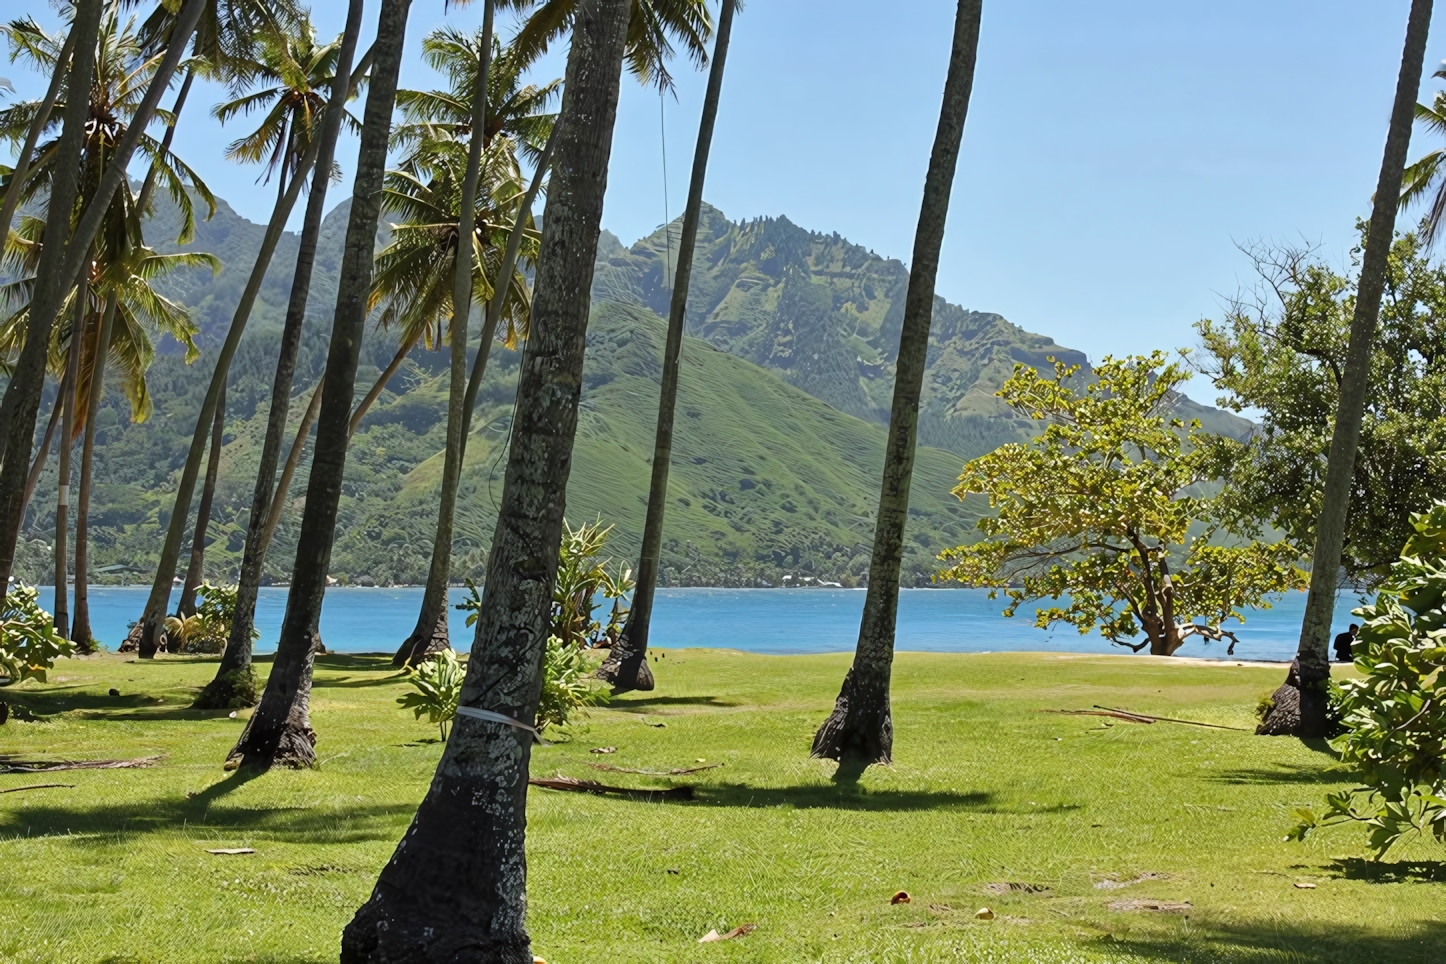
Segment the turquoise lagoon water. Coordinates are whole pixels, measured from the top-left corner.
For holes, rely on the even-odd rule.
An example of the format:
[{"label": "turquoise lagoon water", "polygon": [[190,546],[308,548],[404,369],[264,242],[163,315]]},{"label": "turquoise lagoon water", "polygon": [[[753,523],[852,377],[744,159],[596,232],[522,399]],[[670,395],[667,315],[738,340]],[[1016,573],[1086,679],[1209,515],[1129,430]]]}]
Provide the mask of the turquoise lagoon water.
[{"label": "turquoise lagoon water", "polygon": [[[807,589],[662,589],[657,596],[651,641],[658,646],[727,648],[773,654],[852,651],[865,594],[863,590],[811,588]],[[906,589],[901,592],[897,636],[898,650],[949,652],[1032,651],[1124,653],[1094,633],[1083,637],[1067,627],[1049,631],[1033,628],[1033,610],[1009,620],[1001,616],[1002,600],[990,601],[984,589]],[[323,640],[330,649],[343,652],[392,652],[414,627],[422,592],[420,588],[336,588],[327,591],[320,627]],[[1294,656],[1306,594],[1290,592],[1273,609],[1251,612],[1245,625],[1227,624],[1241,638],[1234,658],[1287,661]],[[91,589],[92,624],[99,639],[114,650],[142,610],[148,590],[142,587],[95,587]],[[284,611],[287,589],[264,588],[258,603],[259,652],[273,651]],[[1178,655],[1225,658],[1226,645],[1191,638]],[[1342,595],[1336,605],[1335,632],[1353,620],[1349,612],[1360,603],[1351,595]],[[471,643],[460,613],[452,612],[454,641]],[[42,588],[42,605],[51,606],[54,592]],[[460,603],[465,591],[454,590],[451,601]]]}]

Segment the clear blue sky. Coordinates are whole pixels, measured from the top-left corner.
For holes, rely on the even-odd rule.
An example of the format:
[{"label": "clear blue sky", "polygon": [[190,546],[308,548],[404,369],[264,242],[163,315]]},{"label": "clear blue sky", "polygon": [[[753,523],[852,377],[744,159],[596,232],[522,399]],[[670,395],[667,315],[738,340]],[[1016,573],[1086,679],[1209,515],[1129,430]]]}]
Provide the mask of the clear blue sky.
[{"label": "clear blue sky", "polygon": [[[1213,0],[1209,2],[986,0],[978,70],[938,282],[939,294],[966,307],[993,311],[1093,357],[1188,345],[1194,320],[1219,313],[1220,300],[1251,279],[1236,243],[1270,239],[1319,245],[1323,256],[1343,266],[1354,239],[1353,221],[1369,211],[1403,39],[1408,0]],[[780,214],[807,228],[838,233],[882,254],[908,260],[947,59],[955,5],[947,0],[917,0],[888,4],[858,0],[751,0],[737,18],[705,197],[734,219]],[[658,94],[627,81],[616,133],[604,225],[628,243],[664,221]],[[220,157],[232,134],[189,109],[178,132],[177,148],[245,217],[264,222],[275,194]],[[704,77],[679,63],[677,95],[665,99],[670,214],[679,215],[685,195]],[[480,3],[444,12],[442,0],[414,0],[403,85],[426,86],[435,80],[419,58],[420,37],[446,20],[471,28],[480,22]],[[336,0],[319,0],[313,12],[322,32],[339,32],[345,7]],[[1426,74],[1446,55],[1446,14],[1437,14]],[[3,69],[24,96],[36,96],[42,80],[15,67]],[[25,10],[53,23],[53,11],[41,0],[23,0],[9,15]],[[538,68],[549,77],[562,74],[561,52]],[[352,141],[338,155],[349,176],[356,146]],[[1211,402],[1209,385],[1196,384],[1191,394]],[[1411,155],[1435,146],[1418,135]],[[1422,98],[1437,87],[1427,76]]]}]

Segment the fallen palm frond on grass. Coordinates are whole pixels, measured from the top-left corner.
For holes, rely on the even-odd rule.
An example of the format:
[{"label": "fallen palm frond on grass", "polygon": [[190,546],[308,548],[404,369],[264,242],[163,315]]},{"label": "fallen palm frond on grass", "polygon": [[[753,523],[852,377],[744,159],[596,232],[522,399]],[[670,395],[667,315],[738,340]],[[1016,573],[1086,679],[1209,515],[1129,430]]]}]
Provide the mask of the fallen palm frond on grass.
[{"label": "fallen palm frond on grass", "polygon": [[146,768],[153,766],[160,759],[159,755],[125,760],[91,760],[87,761],[61,760],[54,761],[30,760],[0,755],[0,773],[39,773],[69,770]]},{"label": "fallen palm frond on grass", "polygon": [[1078,716],[1097,716],[1114,718],[1136,723],[1151,724],[1158,722],[1165,722],[1219,729],[1249,732],[1246,728],[1181,719],[1157,716],[1120,709],[1096,705],[1093,709],[1085,710],[1055,709],[1043,709],[1039,712]]},{"label": "fallen palm frond on grass", "polygon": [[648,770],[613,766],[606,764],[595,764],[588,764],[594,769],[602,771],[655,776],[673,776],[690,774],[724,766],[722,763],[713,763],[690,767],[673,769],[665,771]]},{"label": "fallen palm frond on grass", "polygon": [[617,794],[653,798],[684,800],[692,800],[694,788],[686,786],[663,789],[625,788],[606,785],[593,781],[561,776],[549,778],[530,778],[528,782],[532,785],[556,790],[602,794]]}]

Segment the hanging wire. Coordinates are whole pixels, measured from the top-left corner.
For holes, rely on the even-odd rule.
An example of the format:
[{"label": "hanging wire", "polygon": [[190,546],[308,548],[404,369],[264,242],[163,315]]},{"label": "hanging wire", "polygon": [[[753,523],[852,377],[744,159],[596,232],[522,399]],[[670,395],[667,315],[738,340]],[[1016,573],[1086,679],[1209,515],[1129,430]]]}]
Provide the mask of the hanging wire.
[{"label": "hanging wire", "polygon": [[671,292],[674,281],[671,263],[671,223],[669,214],[665,120],[665,102],[664,93],[660,88],[659,92],[660,102],[660,140],[662,155],[662,173],[664,212],[665,250],[666,254],[664,282]]}]

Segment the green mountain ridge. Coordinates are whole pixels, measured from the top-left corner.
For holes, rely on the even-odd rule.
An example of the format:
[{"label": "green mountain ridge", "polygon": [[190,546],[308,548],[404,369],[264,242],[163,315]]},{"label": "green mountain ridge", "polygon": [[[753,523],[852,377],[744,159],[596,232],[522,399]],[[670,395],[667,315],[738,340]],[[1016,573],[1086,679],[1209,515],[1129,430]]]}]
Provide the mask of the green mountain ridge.
[{"label": "green mountain ridge", "polygon": [[[780,218],[734,224],[708,207],[694,266],[662,576],[668,585],[779,585],[786,574],[854,585],[866,577],[892,374],[887,346],[897,340],[907,270],[838,237],[807,232]],[[153,565],[210,369],[264,231],[222,202],[189,248],[215,253],[227,265],[219,276],[192,270],[165,280],[166,292],[194,309],[204,357],[188,367],[174,343],[163,347],[149,376],[157,413],[145,424],[132,425],[122,397],[110,392],[98,417],[97,483],[92,513],[92,565]],[[668,292],[662,285],[667,239],[662,230],[626,249],[609,234],[600,245],[577,446],[567,497],[573,523],[598,517],[615,526],[610,551],[621,560],[635,558],[645,511]],[[938,301],[905,566],[909,582],[927,584],[939,549],[972,539],[973,523],[986,506],[950,495],[963,460],[1033,431],[991,395],[1016,361],[1042,365],[1047,355],[1085,364],[1084,356],[993,316]],[[382,583],[420,583],[427,569],[444,441],[446,353],[416,350],[392,381],[352,442],[331,571],[339,580]],[[225,449],[205,561],[213,579],[233,578],[239,562],[296,246],[289,232],[281,241],[228,380]],[[454,555],[454,576],[481,576],[500,497],[519,355],[496,346],[479,399],[463,482]],[[321,241],[291,416],[294,427],[322,371],[348,204],[329,213]],[[16,575],[36,582],[49,579],[56,493],[53,458],[30,507]],[[308,472],[304,462],[266,564],[270,580],[289,576]],[[368,330],[356,390],[364,393],[396,349],[388,332]],[[1181,399],[1235,434],[1250,423]],[[162,210],[154,220],[163,229],[173,226],[175,213]]]}]

